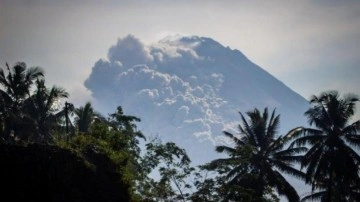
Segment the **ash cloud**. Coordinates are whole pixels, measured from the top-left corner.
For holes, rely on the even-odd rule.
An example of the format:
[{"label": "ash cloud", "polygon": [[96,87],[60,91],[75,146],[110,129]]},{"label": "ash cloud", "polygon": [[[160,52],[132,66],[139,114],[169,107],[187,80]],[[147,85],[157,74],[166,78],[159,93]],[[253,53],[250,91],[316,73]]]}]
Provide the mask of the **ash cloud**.
[{"label": "ash cloud", "polygon": [[122,39],[118,39],[117,44],[111,47],[108,52],[108,59],[112,62],[120,61],[125,66],[132,66],[138,64],[145,64],[153,60],[153,56],[150,53],[147,47],[142,44],[139,39],[135,38],[133,35],[129,35]]},{"label": "ash cloud", "polygon": [[237,111],[245,112],[256,107],[262,110],[264,106],[271,107],[280,107],[282,112],[288,109],[296,111],[298,107],[281,101],[284,97],[301,106],[306,101],[259,67],[250,62],[241,52],[224,47],[212,39],[201,37],[184,37],[166,38],[150,46],[144,44],[134,36],[130,35],[118,40],[116,44],[110,48],[106,59],[100,59],[94,64],[90,77],[86,80],[85,85],[91,92],[96,101],[95,107],[104,112],[113,112],[117,105],[121,105],[126,113],[140,117],[142,121],[139,128],[148,136],[159,136],[166,141],[173,141],[186,149],[191,156],[197,156],[201,161],[209,160],[209,151],[214,156],[214,145],[224,143],[222,130],[234,128],[234,120],[240,120]]}]

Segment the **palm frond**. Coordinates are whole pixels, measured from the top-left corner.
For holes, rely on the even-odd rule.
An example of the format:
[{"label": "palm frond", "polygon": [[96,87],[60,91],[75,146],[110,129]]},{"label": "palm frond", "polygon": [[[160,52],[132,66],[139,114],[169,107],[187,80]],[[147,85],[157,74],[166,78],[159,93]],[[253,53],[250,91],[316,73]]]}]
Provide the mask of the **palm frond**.
[{"label": "palm frond", "polygon": [[301,164],[306,165],[310,162],[310,160],[318,161],[317,160],[319,159],[315,159],[312,157],[316,156],[317,151],[318,152],[322,153],[323,146],[322,142],[318,142],[309,149],[304,156],[304,162]]},{"label": "palm frond", "polygon": [[4,72],[2,68],[0,68],[0,84],[6,88],[6,89],[11,87],[10,86],[10,85],[7,80],[5,76]]},{"label": "palm frond", "polygon": [[300,198],[296,191],[281,174],[277,171],[275,171],[270,168],[268,168],[266,174],[266,176],[269,180],[270,185],[274,186],[277,190],[279,194],[280,195],[285,196],[288,200],[289,201],[299,201]]},{"label": "palm frond", "polygon": [[301,155],[293,155],[289,156],[283,156],[273,157],[273,160],[280,161],[287,164],[301,163],[303,158],[303,156]]},{"label": "palm frond", "polygon": [[230,138],[234,141],[236,145],[241,146],[245,144],[246,143],[242,140],[238,138],[231,133],[226,131],[223,131],[224,135]]},{"label": "palm frond", "polygon": [[307,152],[309,149],[306,147],[296,147],[294,148],[289,148],[285,150],[280,151],[273,154],[274,157],[286,156],[290,156],[294,154],[297,154]]},{"label": "palm frond", "polygon": [[266,107],[264,111],[262,116],[260,112],[256,107],[253,111],[251,111],[247,112],[247,114],[250,118],[250,126],[252,133],[254,137],[255,142],[254,146],[261,148],[261,150],[263,150],[267,147],[266,146],[267,143],[265,139],[266,131],[268,113]]},{"label": "palm frond", "polygon": [[345,106],[344,114],[344,118],[347,120],[352,116],[354,115],[356,106],[355,103],[359,101],[359,97],[357,95],[353,94],[348,94],[344,96],[343,102]]},{"label": "palm frond", "polygon": [[233,180],[232,179],[241,177],[241,175],[244,175],[244,167],[242,165],[238,165],[240,166],[237,166],[230,170],[226,176],[226,179],[229,181]]},{"label": "palm frond", "polygon": [[282,172],[290,175],[302,180],[305,180],[305,173],[297,169],[296,169],[290,165],[286,163],[283,163],[289,161],[293,161],[297,162],[301,160],[301,156],[292,157],[295,159],[290,159],[290,156],[289,159],[283,161],[282,159],[277,160],[273,160],[271,161],[272,165],[278,169]]},{"label": "palm frond", "polygon": [[343,129],[343,133],[346,141],[352,146],[354,146],[358,148],[360,147],[360,120],[359,120],[348,126]]},{"label": "palm frond", "polygon": [[243,128],[242,126],[244,134],[248,137],[248,139],[249,143],[255,146],[257,146],[257,140],[255,139],[255,135],[254,135],[252,130],[250,126],[245,118],[241,112],[239,112],[241,117]]},{"label": "palm frond", "polygon": [[313,107],[306,111],[305,114],[308,118],[309,123],[310,125],[315,124],[315,126],[324,130],[328,130],[329,125],[331,125],[331,119],[328,114],[327,111],[326,101],[331,94],[336,94],[336,92],[323,92],[319,97],[313,96],[311,100],[310,101],[310,105],[311,103]]},{"label": "palm frond", "polygon": [[[353,164],[356,166],[357,164],[358,168],[358,173],[360,170],[359,171],[360,167],[360,157],[359,153],[352,148],[348,146],[345,146],[341,149],[343,149],[346,155],[346,156],[350,157],[351,161],[355,163]],[[348,162],[347,164],[349,164]],[[354,170],[355,168],[354,166]]]},{"label": "palm frond", "polygon": [[326,196],[327,191],[317,191],[319,192],[314,192],[306,196],[301,199],[301,202],[310,201],[308,200],[314,201],[318,201],[322,199],[322,198]]},{"label": "palm frond", "polygon": [[236,153],[236,149],[226,146],[216,146],[216,151],[220,153],[223,153],[224,152],[230,155],[231,156],[235,155]]},{"label": "palm frond", "polygon": [[[306,183],[311,182],[313,185],[313,181],[316,179],[313,179],[314,174],[318,168],[319,163],[318,159],[321,159],[324,153],[323,152],[323,147],[319,145],[319,146],[314,145],[306,154],[305,154],[301,163],[301,166],[304,167],[306,166]],[[321,167],[320,169],[322,169]]]},{"label": "palm frond", "polygon": [[44,77],[44,72],[42,68],[38,67],[31,67],[29,68],[28,68],[25,74],[25,77],[26,81],[32,81],[41,77]]},{"label": "palm frond", "polygon": [[208,166],[211,168],[215,168],[220,167],[226,165],[234,165],[235,159],[233,158],[218,158],[220,159],[216,159],[207,164],[209,165]]},{"label": "palm frond", "polygon": [[287,141],[294,139],[295,139],[303,135],[304,135],[304,129],[306,128],[302,127],[297,127],[291,130],[284,136],[283,135],[283,140],[289,140]]},{"label": "palm frond", "polygon": [[273,139],[275,135],[276,134],[277,134],[280,122],[280,115],[275,116],[275,112],[276,110],[274,109],[270,118],[267,128],[266,135],[268,139]]},{"label": "palm frond", "polygon": [[321,135],[316,134],[312,135],[309,135],[301,137],[298,138],[293,141],[289,146],[289,148],[293,148],[294,145],[299,146],[303,146],[307,144],[313,145],[317,143],[317,142],[321,142],[325,140],[328,137],[325,135]]},{"label": "palm frond", "polygon": [[56,101],[63,98],[67,98],[69,95],[65,90],[65,89],[59,87],[53,86],[51,89],[49,94],[47,98],[46,107],[47,110],[50,111]]},{"label": "palm frond", "polygon": [[[322,157],[316,160],[311,160],[316,163],[316,168],[313,169],[308,172],[312,174],[313,187],[315,184],[314,182],[322,181],[329,173],[328,174],[328,169],[331,165],[332,159],[333,157],[327,153],[325,154],[323,154]],[[318,184],[316,184],[315,188],[319,188]],[[332,180],[334,179],[330,179],[328,180]],[[332,183],[332,181],[329,182]]]}]

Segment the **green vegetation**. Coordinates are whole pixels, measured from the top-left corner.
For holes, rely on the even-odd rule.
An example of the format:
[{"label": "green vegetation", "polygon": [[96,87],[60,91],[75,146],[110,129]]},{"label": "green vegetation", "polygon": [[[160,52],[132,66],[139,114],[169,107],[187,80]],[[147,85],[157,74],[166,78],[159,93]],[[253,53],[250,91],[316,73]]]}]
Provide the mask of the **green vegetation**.
[{"label": "green vegetation", "polygon": [[[233,142],[228,145],[217,146],[215,151],[225,154],[224,158],[214,160],[202,166],[192,167],[190,158],[185,150],[170,142],[164,143],[157,139],[146,140],[145,135],[137,129],[136,123],[142,121],[138,117],[125,114],[121,106],[117,107],[113,113],[106,116],[97,113],[89,102],[82,106],[76,107],[66,102],[64,107],[58,105],[69,95],[63,88],[58,87],[46,88],[43,70],[37,67],[27,68],[24,62],[11,67],[6,63],[6,69],[0,69],[0,161],[6,164],[0,170],[2,178],[20,184],[26,182],[28,186],[10,187],[8,191],[24,192],[17,199],[49,199],[53,197],[60,201],[142,201],[146,202],[169,201],[194,201],[198,202],[223,201],[251,201],[256,202],[279,201],[279,197],[285,197],[290,201],[310,200],[329,201],[357,201],[360,197],[360,158],[358,149],[360,145],[360,121],[349,123],[355,111],[355,105],[359,98],[353,94],[341,98],[336,91],[325,92],[311,99],[311,108],[305,112],[311,126],[316,128],[297,127],[285,135],[278,135],[280,117],[274,110],[270,114],[266,107],[263,112],[255,109],[244,114],[240,113],[241,123],[238,127],[238,135],[225,131],[224,135]],[[302,199],[283,174],[292,176],[301,180],[312,187],[312,192]],[[30,191],[29,187],[41,185],[35,183],[35,178],[41,179],[49,188],[43,197]],[[94,185],[83,185],[82,182]]]}]

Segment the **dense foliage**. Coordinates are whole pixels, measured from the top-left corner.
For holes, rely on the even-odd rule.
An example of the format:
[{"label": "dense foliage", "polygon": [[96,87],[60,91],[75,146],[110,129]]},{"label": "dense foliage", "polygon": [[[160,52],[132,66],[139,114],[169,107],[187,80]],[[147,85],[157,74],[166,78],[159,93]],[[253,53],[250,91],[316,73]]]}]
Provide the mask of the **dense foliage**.
[{"label": "dense foliage", "polygon": [[[43,164],[53,163],[62,158],[74,159],[74,164],[63,164],[74,168],[65,181],[51,181],[47,183],[60,183],[64,186],[85,179],[81,177],[79,172],[93,173],[91,180],[102,182],[106,181],[108,189],[123,196],[117,197],[118,201],[146,201],[150,202],[185,201],[207,202],[214,201],[279,201],[281,196],[291,201],[296,201],[313,199],[323,201],[358,201],[360,197],[359,155],[360,137],[360,121],[349,123],[354,113],[358,96],[350,95],[341,98],[336,91],[328,91],[310,99],[311,108],[304,113],[315,128],[297,127],[285,135],[278,135],[280,116],[273,110],[271,114],[266,107],[263,112],[255,109],[244,114],[240,113],[241,122],[238,127],[238,135],[224,130],[224,135],[231,140],[232,144],[216,146],[216,151],[224,154],[224,158],[214,160],[204,165],[194,167],[185,150],[170,142],[163,142],[158,139],[147,140],[142,132],[137,129],[136,123],[142,121],[137,116],[126,115],[120,105],[111,114],[104,116],[97,112],[89,102],[82,106],[76,107],[69,103],[62,104],[69,94],[64,89],[56,86],[46,88],[43,69],[36,67],[26,67],[25,63],[18,63],[11,67],[7,64],[5,69],[0,68],[0,145],[3,153],[0,157],[0,161],[8,163],[12,161],[10,155],[23,156],[30,159],[23,161],[15,172],[20,172],[39,163],[23,151],[35,151],[34,159],[47,157]],[[287,175],[300,179],[313,188],[311,193],[302,198],[288,180]],[[63,189],[86,198],[86,190],[105,200],[107,195],[105,190],[93,191],[94,187],[85,186],[80,190]],[[2,176],[15,176],[11,169],[1,169]],[[47,176],[51,170],[41,168],[37,174]],[[50,192],[56,197],[60,197],[58,192]],[[32,174],[26,171],[30,180]],[[16,148],[15,150],[5,148]]]},{"label": "dense foliage", "polygon": [[4,144],[0,144],[0,156],[1,162],[4,162],[0,168],[0,174],[1,196],[4,201],[52,201],[56,202],[73,201],[81,202],[98,201],[114,202],[119,201],[130,201],[129,187],[124,181],[116,180],[122,177],[120,172],[116,172],[112,161],[107,156],[89,149],[84,153],[83,157],[79,157],[70,150],[64,149],[54,146],[48,145],[32,144],[25,147],[20,145]]}]

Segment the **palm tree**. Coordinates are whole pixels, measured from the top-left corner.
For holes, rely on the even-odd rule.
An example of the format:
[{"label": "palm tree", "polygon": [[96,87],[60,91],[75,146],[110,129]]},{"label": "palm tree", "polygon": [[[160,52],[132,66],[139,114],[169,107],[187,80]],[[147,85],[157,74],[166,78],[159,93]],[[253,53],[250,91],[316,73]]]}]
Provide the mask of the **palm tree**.
[{"label": "palm tree", "polygon": [[11,68],[6,62],[6,66],[8,71],[8,73],[6,77],[4,71],[1,67],[0,70],[0,83],[5,89],[6,95],[11,98],[14,103],[15,107],[19,105],[25,98],[30,96],[30,89],[35,80],[39,78],[44,76],[44,73],[42,69],[38,67],[33,67],[27,68],[25,63],[20,62]]},{"label": "palm tree", "polygon": [[262,115],[258,109],[245,113],[250,117],[248,122],[241,112],[242,125],[239,125],[240,134],[237,136],[225,131],[224,134],[228,137],[232,139],[234,143],[234,147],[224,146],[217,146],[215,151],[228,153],[229,158],[213,160],[209,166],[218,167],[230,166],[226,176],[228,187],[241,187],[255,191],[256,197],[265,198],[267,188],[275,188],[279,194],[287,197],[289,201],[299,201],[299,197],[296,191],[287,181],[280,171],[294,176],[299,178],[303,178],[304,174],[298,170],[292,167],[292,163],[300,162],[302,156],[294,156],[293,153],[302,152],[307,149],[303,147],[286,149],[282,148],[289,140],[288,136],[282,136],[276,137],[277,132],[279,125],[279,115],[275,115],[275,109],[272,113],[269,120],[268,110],[266,107]]},{"label": "palm tree", "polygon": [[315,128],[298,127],[289,132],[289,135],[296,139],[291,143],[290,147],[295,149],[295,146],[306,146],[310,148],[304,155],[301,166],[306,169],[306,183],[311,184],[312,188],[320,191],[306,198],[314,198],[311,196],[317,196],[323,201],[348,201],[349,197],[360,194],[360,190],[359,186],[360,182],[359,172],[360,158],[359,153],[354,150],[354,147],[360,148],[360,137],[359,133],[360,125],[360,121],[349,124],[350,118],[354,115],[356,102],[360,100],[357,96],[350,94],[341,98],[336,90],[320,93],[320,96],[312,96],[310,103],[312,107],[304,113],[308,118],[310,126],[314,125]]},{"label": "palm tree", "polygon": [[28,124],[23,119],[20,109],[25,99],[30,98],[30,90],[35,80],[44,76],[43,70],[38,67],[33,67],[27,68],[25,63],[20,63],[20,62],[11,68],[6,62],[7,74],[6,76],[4,70],[0,67],[0,84],[3,88],[0,91],[0,113],[2,129],[1,134],[7,139],[9,139],[11,133],[13,132],[15,137],[24,131],[19,130],[21,129],[25,129]]},{"label": "palm tree", "polygon": [[76,116],[75,120],[75,124],[76,124],[80,133],[85,133],[89,132],[90,127],[93,121],[97,118],[101,120],[102,121],[104,121],[104,119],[99,113],[95,112],[90,102],[87,102],[85,105],[75,109],[74,112]]},{"label": "palm tree", "polygon": [[35,136],[38,141],[47,141],[51,139],[52,134],[57,127],[59,121],[63,116],[62,110],[59,111],[57,105],[60,100],[68,97],[68,93],[62,88],[54,86],[49,90],[45,85],[45,79],[38,79],[36,82],[36,86],[37,88],[32,96],[24,101],[24,104],[22,110],[27,116],[31,120],[33,121],[37,128]]}]

